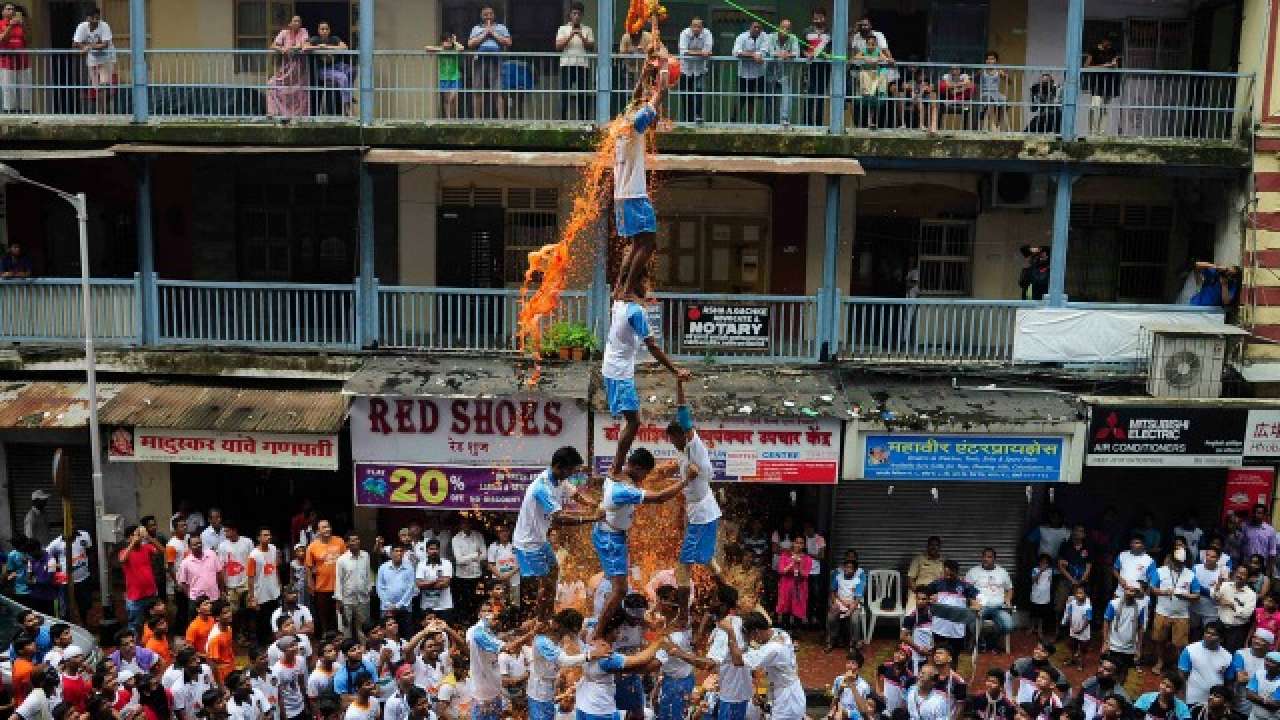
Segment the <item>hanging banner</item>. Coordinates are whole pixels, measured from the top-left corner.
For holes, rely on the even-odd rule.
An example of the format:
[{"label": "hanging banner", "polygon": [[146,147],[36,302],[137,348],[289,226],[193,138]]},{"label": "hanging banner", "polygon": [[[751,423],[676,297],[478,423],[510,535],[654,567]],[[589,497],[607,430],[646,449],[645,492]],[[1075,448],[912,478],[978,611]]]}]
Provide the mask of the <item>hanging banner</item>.
[{"label": "hanging banner", "polygon": [[1095,466],[1231,467],[1241,465],[1244,451],[1247,413],[1244,409],[1195,407],[1125,406],[1096,406],[1091,408],[1086,465]]},{"label": "hanging banner", "polygon": [[1058,482],[1064,480],[1063,470],[1065,439],[1061,437],[1032,436],[954,435],[911,435],[884,433],[869,433],[864,436],[863,478],[870,480],[971,481],[1004,482]]},{"label": "hanging banner", "polygon": [[768,305],[746,304],[699,304],[686,305],[682,328],[682,347],[688,350],[747,350],[767,353],[770,347],[770,309]]},{"label": "hanging banner", "polygon": [[1270,467],[1242,467],[1228,469],[1223,498],[1223,522],[1230,513],[1249,515],[1255,505],[1262,504],[1270,508],[1275,482],[1275,469]]},{"label": "hanging banner", "polygon": [[[713,420],[697,422],[696,429],[708,448],[715,475],[714,480],[724,482],[761,482],[799,484],[834,484],[837,480],[840,445],[840,421],[829,419],[800,420],[770,419]],[[593,469],[604,474],[611,466],[621,426],[618,422],[597,417],[594,434]],[[639,428],[633,446],[647,448],[659,462],[676,459],[676,451],[666,438],[664,425],[644,424]]]},{"label": "hanging banner", "polygon": [[518,512],[527,486],[546,466],[498,469],[482,467],[412,464],[356,463],[354,495],[356,505],[365,507],[416,508],[450,510],[478,510]]},{"label": "hanging banner", "polygon": [[108,450],[109,460],[117,462],[153,462],[240,465],[297,469],[338,470],[338,438],[334,435],[275,434],[257,433],[225,433],[210,431],[138,428],[134,429],[120,427],[111,433]]},{"label": "hanging banner", "polygon": [[439,464],[446,465],[545,466],[557,448],[569,444],[585,450],[588,423],[586,411],[575,401],[535,395],[517,395],[503,398],[461,398],[356,396],[350,405],[350,427],[354,461]]}]

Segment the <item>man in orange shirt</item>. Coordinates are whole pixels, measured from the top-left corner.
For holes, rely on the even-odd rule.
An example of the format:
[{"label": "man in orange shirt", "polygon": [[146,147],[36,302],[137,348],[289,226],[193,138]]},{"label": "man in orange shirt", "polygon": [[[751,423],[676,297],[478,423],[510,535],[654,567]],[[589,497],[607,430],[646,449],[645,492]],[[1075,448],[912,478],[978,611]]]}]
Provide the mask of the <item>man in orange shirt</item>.
[{"label": "man in orange shirt", "polygon": [[147,620],[146,626],[149,634],[148,639],[144,641],[144,647],[152,651],[159,657],[162,664],[161,671],[168,668],[172,663],[172,653],[169,638],[169,627],[167,617],[152,617]]},{"label": "man in orange shirt", "polygon": [[202,596],[196,600],[196,616],[190,623],[185,634],[187,644],[199,653],[204,654],[208,638],[216,622],[212,615],[213,602],[206,597]]},{"label": "man in orange shirt", "polygon": [[232,621],[234,614],[233,608],[226,600],[220,599],[212,607],[217,620],[215,625],[209,633],[204,655],[212,666],[218,682],[224,684],[227,677],[235,668],[235,649],[232,633]]},{"label": "man in orange shirt", "polygon": [[335,587],[337,559],[346,551],[346,543],[340,538],[333,536],[330,523],[326,520],[319,520],[316,524],[317,537],[307,548],[305,558],[308,588],[311,594],[317,635],[323,634],[326,630],[337,629],[333,595]]},{"label": "man in orange shirt", "polygon": [[15,707],[21,704],[32,689],[32,677],[34,666],[33,658],[36,652],[35,640],[30,635],[20,635],[13,640],[12,646],[16,657],[12,665],[12,690],[14,698]]}]

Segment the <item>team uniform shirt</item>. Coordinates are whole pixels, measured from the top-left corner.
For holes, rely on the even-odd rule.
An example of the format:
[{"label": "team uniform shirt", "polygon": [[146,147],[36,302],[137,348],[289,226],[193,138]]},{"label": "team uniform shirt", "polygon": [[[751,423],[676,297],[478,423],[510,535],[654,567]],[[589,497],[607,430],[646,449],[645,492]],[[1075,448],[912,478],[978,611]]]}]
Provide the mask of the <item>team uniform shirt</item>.
[{"label": "team uniform shirt", "polygon": [[514,548],[526,551],[542,550],[546,544],[553,514],[560,511],[573,493],[573,488],[570,483],[557,480],[551,470],[547,468],[526,488],[512,536],[512,544]]},{"label": "team uniform shirt", "polygon": [[334,669],[326,670],[318,664],[307,677],[306,692],[307,697],[314,699],[324,694],[333,693],[333,687]]},{"label": "team uniform shirt", "polygon": [[498,655],[502,648],[502,644],[490,630],[485,621],[482,620],[468,629],[466,635],[470,660],[470,674],[475,700],[483,703],[490,702],[502,695],[502,684],[498,664]]},{"label": "team uniform shirt", "polygon": [[[1118,555],[1114,564],[1114,568],[1123,580],[1130,585],[1135,585],[1139,582],[1145,582],[1152,586],[1157,584],[1154,558],[1149,554],[1135,555],[1130,551],[1126,550]],[[1116,590],[1117,597],[1123,596],[1124,588],[1118,583]]]},{"label": "team uniform shirt", "polygon": [[[1236,651],[1234,655],[1240,667],[1238,673],[1247,673],[1251,679],[1257,675],[1265,672],[1264,665],[1264,657],[1254,655],[1251,648],[1247,647]],[[1248,717],[1252,711],[1253,705],[1244,692],[1237,692],[1235,709],[1244,716]]]},{"label": "team uniform shirt", "polygon": [[997,565],[988,571],[980,565],[972,568],[965,575],[965,581],[975,587],[978,592],[979,601],[985,607],[1003,606],[1006,591],[1012,590],[1013,584],[1008,572],[1001,566]]},{"label": "team uniform shirt", "polygon": [[1132,605],[1128,605],[1123,598],[1114,598],[1108,603],[1103,619],[1111,624],[1108,639],[1109,649],[1115,652],[1131,655],[1135,654],[1137,649],[1137,640],[1146,623],[1146,602],[1136,602]]},{"label": "team uniform shirt", "polygon": [[842,675],[835,678],[831,690],[832,698],[837,698],[839,706],[846,714],[850,720],[863,720],[863,716],[858,709],[854,693],[864,699],[870,697],[871,689],[868,683],[861,677],[857,677],[853,686],[848,686],[845,681],[845,677]]},{"label": "team uniform shirt", "polygon": [[37,688],[29,693],[16,708],[15,715],[25,720],[52,720],[51,704],[43,689]]},{"label": "team uniform shirt", "polygon": [[[295,628],[300,631],[304,625],[314,622],[313,615],[307,607],[302,605],[298,605],[293,609],[288,611],[295,624]],[[278,619],[287,611],[283,606],[274,610],[271,616],[270,621],[272,628],[276,627]]]},{"label": "team uniform shirt", "polygon": [[1086,641],[1090,639],[1092,617],[1093,617],[1091,602],[1086,598],[1083,603],[1077,602],[1075,598],[1071,598],[1066,605],[1062,619],[1061,624],[1067,627],[1069,636],[1077,641]]},{"label": "team uniform shirt", "polygon": [[1139,697],[1134,704],[1134,708],[1142,713],[1142,720],[1189,720],[1191,716],[1189,708],[1181,699],[1174,697],[1172,708],[1162,709],[1157,701],[1159,692],[1150,692]]},{"label": "team uniform shirt", "polygon": [[1012,702],[1002,693],[995,698],[991,698],[985,692],[969,698],[966,708],[967,713],[973,713],[983,720],[1013,720],[1015,713],[1015,708]]},{"label": "team uniform shirt", "polygon": [[379,700],[375,697],[371,696],[363,706],[358,699],[354,700],[348,706],[344,716],[344,720],[379,720],[380,716],[380,709]]},{"label": "team uniform shirt", "polygon": [[[498,667],[499,673],[504,683],[510,683],[514,681],[528,681],[530,660],[526,654],[527,646],[514,653],[501,652],[498,657]],[[524,682],[519,685],[504,685],[504,690],[509,697],[516,698],[524,695]]]},{"label": "team uniform shirt", "polygon": [[224,540],[217,551],[223,566],[226,587],[230,590],[247,586],[248,581],[247,566],[250,553],[254,551],[255,545],[248,538],[241,536],[236,541]]},{"label": "team uniform shirt", "polygon": [[269,704],[271,709],[269,715],[274,718],[280,719],[279,705],[280,701],[278,683],[269,666],[262,676],[251,674],[247,675],[254,692],[260,694]]},{"label": "team uniform shirt", "polygon": [[[754,689],[750,668],[734,665],[729,654],[728,636],[724,628],[716,627],[712,634],[708,654],[709,658],[719,664],[719,698],[720,702],[741,703],[750,700]],[[746,643],[741,627],[741,617],[731,615],[731,622],[736,641],[739,648],[745,647]]]},{"label": "team uniform shirt", "polygon": [[861,599],[865,596],[866,586],[866,572],[861,568],[856,568],[852,577],[846,577],[842,568],[833,571],[829,590],[846,603]]},{"label": "team uniform shirt", "polygon": [[1218,615],[1218,607],[1214,597],[1214,593],[1221,582],[1229,579],[1229,570],[1226,564],[1219,561],[1216,568],[1210,569],[1202,563],[1196,565],[1193,569],[1199,587],[1200,597],[1192,606],[1192,611],[1199,615],[1214,618]]},{"label": "team uniform shirt", "polygon": [[605,478],[600,506],[604,513],[604,524],[609,531],[625,533],[630,529],[634,521],[635,508],[644,502],[645,496],[645,491],[629,483],[616,480],[611,476]]},{"label": "team uniform shirt", "polygon": [[[909,632],[913,643],[926,651],[931,651],[934,645],[933,634],[933,618],[931,612],[928,608],[917,608],[914,612],[903,619],[903,629]],[[912,647],[912,672],[918,672],[920,664],[926,660],[925,656]]]},{"label": "team uniform shirt", "polygon": [[537,635],[533,642],[526,684],[526,693],[529,700],[549,703],[554,701],[556,684],[561,668],[580,666],[585,662],[585,654],[570,655],[558,644],[546,635]]},{"label": "team uniform shirt", "polygon": [[445,661],[443,655],[433,663],[426,662],[420,653],[414,658],[412,665],[415,685],[424,689],[433,699],[437,696],[448,672],[446,672]]},{"label": "team uniform shirt", "polygon": [[304,712],[306,706],[302,691],[307,671],[305,661],[299,656],[291,665],[287,665],[283,660],[278,661],[272,665],[272,673],[276,680],[280,699],[280,705],[284,718],[294,718]]},{"label": "team uniform shirt", "polygon": [[69,565],[67,559],[67,545],[62,534],[55,538],[46,548],[47,553],[57,559],[62,572],[68,573],[72,582],[77,583],[87,581],[90,576],[88,549],[93,546],[88,532],[78,531],[71,543]]},{"label": "team uniform shirt", "polygon": [[630,124],[630,131],[620,135],[616,142],[613,170],[614,184],[614,197],[619,200],[648,197],[645,159],[646,145],[644,134],[656,121],[658,116],[654,107],[647,103],[636,112]]},{"label": "team uniform shirt", "polygon": [[[304,634],[296,634],[292,637],[298,641],[297,656],[300,660],[304,661],[312,655],[312,646],[309,637]],[[271,643],[266,650],[269,665],[274,665],[282,659],[285,651],[279,650],[275,643]]]},{"label": "team uniform shirt", "polygon": [[[939,579],[929,584],[928,592],[937,598],[933,602],[938,605],[961,608],[966,608],[969,600],[977,598],[977,590],[971,585],[961,580],[949,581],[945,579]],[[965,636],[966,628],[962,623],[935,616],[933,620],[933,633],[940,636],[950,638],[961,638]]]},{"label": "team uniform shirt", "polygon": [[890,715],[899,708],[904,707],[906,691],[915,684],[915,677],[908,664],[899,670],[892,662],[886,662],[877,668],[877,676],[882,679],[883,696],[885,707],[885,714]]},{"label": "team uniform shirt", "polygon": [[[440,611],[449,610],[453,608],[451,589],[448,585],[442,588],[420,588],[418,592],[419,602],[422,609]],[[416,580],[432,582],[445,578],[453,578],[453,567],[450,561],[440,556],[436,564],[425,560],[418,567],[415,574]]]},{"label": "team uniform shirt", "polygon": [[677,422],[689,433],[684,451],[677,455],[679,471],[682,478],[688,477],[690,466],[696,468],[696,475],[683,489],[688,524],[705,524],[718,519],[723,515],[712,491],[711,483],[715,476],[708,449],[694,428],[691,413],[687,405],[681,405],[677,412]]},{"label": "team uniform shirt", "polygon": [[[686,661],[671,655],[667,650],[663,649],[657,652],[655,657],[661,664],[661,675],[676,679],[683,679],[691,676],[694,670],[693,666]],[[688,654],[693,654],[693,650],[691,633],[685,629],[671,633],[668,638],[673,645]]]},{"label": "team uniform shirt", "polygon": [[1015,661],[1007,675],[1006,694],[1013,698],[1019,705],[1033,701],[1037,690],[1035,684],[1036,678],[1040,671],[1047,671],[1056,685],[1062,685],[1066,680],[1061,671],[1049,663],[1039,664],[1029,657],[1025,657]]},{"label": "team uniform shirt", "polygon": [[950,720],[949,705],[944,694],[933,692],[928,693],[927,697],[921,695],[919,686],[915,685],[909,690],[906,697],[906,706],[910,720]]},{"label": "team uniform shirt", "polygon": [[[1273,679],[1269,678],[1264,669],[1257,674],[1251,676],[1246,689],[1262,698],[1274,701],[1280,699],[1280,675]],[[1250,720],[1275,720],[1280,716],[1280,712],[1272,711],[1261,705],[1250,703]]]},{"label": "team uniform shirt", "polygon": [[268,700],[258,690],[251,690],[248,698],[243,704],[239,703],[232,697],[227,700],[227,708],[230,717],[235,720],[259,720],[271,716],[273,708]]},{"label": "team uniform shirt", "polygon": [[594,659],[583,666],[582,676],[577,685],[575,693],[576,710],[594,716],[612,716],[617,714],[615,673],[625,668],[625,658],[622,654],[615,652],[603,658]]},{"label": "team uniform shirt", "polygon": [[1190,593],[1199,593],[1200,585],[1193,571],[1186,567],[1176,574],[1168,567],[1160,567],[1156,572],[1156,582],[1152,585],[1162,590],[1173,589],[1175,594],[1171,596],[1161,595],[1157,597],[1155,612],[1168,618],[1175,619],[1189,618],[1190,601],[1180,596]]},{"label": "team uniform shirt", "polygon": [[612,306],[610,328],[603,357],[601,371],[603,377],[610,380],[630,380],[634,378],[634,367],[638,354],[644,346],[644,341],[652,335],[644,309],[636,302],[615,301]]},{"label": "team uniform shirt", "polygon": [[255,546],[247,556],[247,575],[252,576],[254,581],[254,598],[259,604],[272,602],[281,596],[281,589],[278,564],[279,554],[275,545],[269,544],[266,552]]},{"label": "team uniform shirt", "polygon": [[496,567],[500,573],[515,571],[508,581],[511,587],[520,587],[520,577],[512,543],[502,544],[495,542],[490,544],[487,550],[487,561]]},{"label": "team uniform shirt", "polygon": [[1210,689],[1215,685],[1232,683],[1241,666],[1238,658],[1221,646],[1214,650],[1209,649],[1202,641],[1193,643],[1184,648],[1178,660],[1178,667],[1186,677],[1185,700],[1190,705],[1202,704],[1207,701]]},{"label": "team uniform shirt", "polygon": [[1093,720],[1101,715],[1103,702],[1106,697],[1115,694],[1128,701],[1128,697],[1124,689],[1119,683],[1115,682],[1108,688],[1103,687],[1095,675],[1085,680],[1081,686],[1081,709],[1085,716],[1085,720]]},{"label": "team uniform shirt", "polygon": [[784,631],[776,630],[769,641],[743,654],[744,666],[753,671],[759,669],[765,671],[769,684],[769,697],[772,709],[771,716],[774,720],[791,720],[805,717],[807,702],[803,687],[798,679],[795,650],[790,636]]}]

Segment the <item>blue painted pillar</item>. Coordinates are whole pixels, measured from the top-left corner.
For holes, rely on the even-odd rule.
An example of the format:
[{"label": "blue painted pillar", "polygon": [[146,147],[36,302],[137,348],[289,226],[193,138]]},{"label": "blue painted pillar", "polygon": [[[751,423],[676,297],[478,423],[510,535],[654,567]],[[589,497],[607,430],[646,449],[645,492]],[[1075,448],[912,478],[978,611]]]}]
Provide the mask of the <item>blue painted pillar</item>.
[{"label": "blue painted pillar", "polygon": [[147,35],[148,30],[147,25],[146,0],[129,0],[130,42],[130,58],[132,69],[132,107],[133,123],[144,123],[149,116],[148,81],[148,72],[146,59]]},{"label": "blue painted pillar", "polygon": [[1046,299],[1050,307],[1062,307],[1066,305],[1065,277],[1067,265],[1070,217],[1072,198],[1072,186],[1076,178],[1075,171],[1065,167],[1058,171],[1053,217],[1049,288]]},{"label": "blue painted pillar", "polygon": [[360,0],[358,8],[359,16],[359,43],[358,47],[359,83],[359,117],[362,125],[371,125],[374,119],[374,59],[375,37],[375,0]]},{"label": "blue painted pillar", "polygon": [[612,78],[612,44],[614,33],[614,0],[597,0],[597,19],[596,38],[597,42],[596,63],[596,116],[597,124],[602,127],[612,120],[611,106]]},{"label": "blue painted pillar", "polygon": [[1083,31],[1085,8],[1085,0],[1069,0],[1065,43],[1064,78],[1062,89],[1063,117],[1061,132],[1063,139],[1068,141],[1077,139],[1076,121],[1080,86],[1081,52],[1083,41]]},{"label": "blue painted pillar", "polygon": [[849,26],[849,0],[838,0],[833,5],[831,31],[832,35],[831,50],[832,57],[830,131],[833,134],[843,134],[844,128]]},{"label": "blue painted pillar", "polygon": [[839,260],[839,231],[841,184],[841,175],[826,175],[826,184],[823,264],[822,273],[822,286],[819,290],[818,345],[818,360],[824,360],[834,355],[838,334],[837,328],[839,315],[838,302],[840,294],[837,284],[837,271]]},{"label": "blue painted pillar", "polygon": [[378,302],[375,275],[375,229],[373,180],[368,166],[361,157],[359,161],[358,206],[358,226],[359,272],[358,278],[359,304],[357,308],[360,318],[357,326],[360,330],[358,341],[361,347],[370,347],[377,343],[379,333]]},{"label": "blue painted pillar", "polygon": [[136,220],[137,250],[140,278],[141,334],[141,345],[150,346],[156,344],[158,327],[158,295],[156,279],[151,188],[152,156],[142,155],[137,161],[137,179]]},{"label": "blue painted pillar", "polygon": [[610,242],[607,220],[601,219],[597,224],[593,271],[591,285],[588,294],[588,324],[603,344],[608,328],[611,290],[607,280],[607,267]]}]

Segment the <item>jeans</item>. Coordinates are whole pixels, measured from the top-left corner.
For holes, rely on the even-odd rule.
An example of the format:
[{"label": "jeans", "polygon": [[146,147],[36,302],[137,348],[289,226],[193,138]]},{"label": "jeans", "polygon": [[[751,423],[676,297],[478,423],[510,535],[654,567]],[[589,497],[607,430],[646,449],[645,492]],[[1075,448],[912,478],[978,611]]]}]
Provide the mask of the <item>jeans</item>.
[{"label": "jeans", "polygon": [[147,609],[152,601],[155,600],[155,596],[149,596],[135,600],[126,600],[125,606],[129,625],[140,638],[142,630]]},{"label": "jeans", "polygon": [[792,83],[790,75],[785,71],[770,82],[771,88],[775,93],[770,99],[777,108],[779,124],[790,124],[790,114]]},{"label": "jeans", "polygon": [[989,620],[993,622],[998,636],[1002,637],[1013,632],[1014,628],[1014,623],[1013,618],[1008,609],[1002,606],[984,606],[980,613],[979,619],[980,623]]},{"label": "jeans", "polygon": [[[589,86],[588,81],[588,68],[584,66],[560,66],[561,109],[561,119],[570,120],[570,101],[576,110],[576,117],[571,119],[583,120],[589,120],[589,95],[586,91]],[[577,91],[573,93],[568,92],[571,88]]]}]

